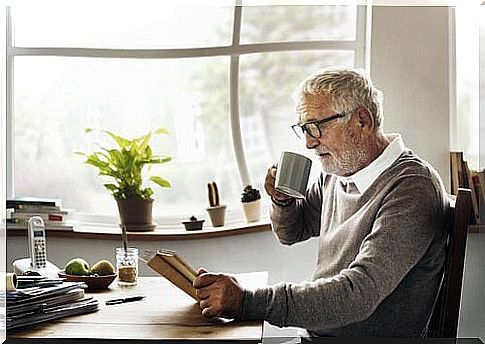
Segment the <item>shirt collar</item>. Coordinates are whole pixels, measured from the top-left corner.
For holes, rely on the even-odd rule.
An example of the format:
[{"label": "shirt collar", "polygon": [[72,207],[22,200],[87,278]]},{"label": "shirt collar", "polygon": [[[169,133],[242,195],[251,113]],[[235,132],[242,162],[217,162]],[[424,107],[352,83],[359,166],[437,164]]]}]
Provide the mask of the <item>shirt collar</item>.
[{"label": "shirt collar", "polygon": [[337,176],[338,180],[345,184],[350,182],[354,183],[360,194],[363,194],[385,170],[391,166],[394,162],[406,149],[400,134],[390,134],[385,136],[390,142],[389,144],[379,156],[366,167],[347,177]]}]

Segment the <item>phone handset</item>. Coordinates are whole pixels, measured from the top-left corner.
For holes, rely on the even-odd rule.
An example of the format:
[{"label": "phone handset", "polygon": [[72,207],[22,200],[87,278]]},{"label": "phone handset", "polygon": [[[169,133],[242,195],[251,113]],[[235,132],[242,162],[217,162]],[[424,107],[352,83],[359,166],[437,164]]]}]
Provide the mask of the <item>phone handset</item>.
[{"label": "phone handset", "polygon": [[45,268],[47,264],[46,244],[45,231],[45,227],[43,219],[39,216],[32,216],[28,221],[28,230],[29,250],[31,262],[31,266],[36,269],[41,268]]}]

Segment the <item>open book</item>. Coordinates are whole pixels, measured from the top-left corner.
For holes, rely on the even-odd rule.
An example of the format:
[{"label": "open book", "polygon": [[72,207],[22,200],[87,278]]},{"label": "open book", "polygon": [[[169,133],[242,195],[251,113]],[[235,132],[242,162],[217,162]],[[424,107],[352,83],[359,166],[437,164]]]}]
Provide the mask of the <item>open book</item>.
[{"label": "open book", "polygon": [[145,251],[143,257],[147,265],[152,269],[164,277],[180,289],[196,300],[200,301],[192,284],[197,275],[197,273],[183,258],[174,251],[168,250],[159,250],[157,251]]}]

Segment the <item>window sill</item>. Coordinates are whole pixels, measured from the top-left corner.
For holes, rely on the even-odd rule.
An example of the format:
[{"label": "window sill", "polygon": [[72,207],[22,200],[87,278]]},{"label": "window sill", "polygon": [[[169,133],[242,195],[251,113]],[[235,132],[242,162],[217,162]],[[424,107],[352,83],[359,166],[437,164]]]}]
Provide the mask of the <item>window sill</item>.
[{"label": "window sill", "polygon": [[[130,239],[143,240],[173,240],[204,239],[231,236],[272,230],[269,220],[263,219],[262,221],[247,223],[237,223],[231,224],[221,227],[205,227],[201,230],[187,231],[183,227],[167,226],[158,225],[154,231],[144,232],[128,232]],[[97,239],[111,239],[118,238],[121,234],[121,229],[116,226],[105,224],[84,224],[75,226],[73,230],[63,230],[45,229],[49,236],[60,237],[75,237]],[[9,236],[26,236],[26,229],[12,229],[7,227],[7,232]],[[469,233],[481,233],[485,232],[485,225],[470,225],[469,229]]]},{"label": "window sill", "polygon": [[[271,231],[271,226],[267,218],[261,221],[249,223],[237,223],[231,224],[221,227],[213,227],[209,226],[205,227],[201,230],[189,231],[182,227],[170,226],[157,226],[155,230],[147,232],[128,232],[129,238],[133,240],[174,240],[205,239],[230,236],[251,233],[266,231]],[[58,237],[70,237],[94,239],[118,239],[121,235],[121,229],[117,226],[106,224],[82,224],[76,226],[71,230],[60,230],[46,229],[47,236]],[[7,232],[9,236],[22,236],[26,235],[26,230],[22,229],[9,229],[7,225]]]}]

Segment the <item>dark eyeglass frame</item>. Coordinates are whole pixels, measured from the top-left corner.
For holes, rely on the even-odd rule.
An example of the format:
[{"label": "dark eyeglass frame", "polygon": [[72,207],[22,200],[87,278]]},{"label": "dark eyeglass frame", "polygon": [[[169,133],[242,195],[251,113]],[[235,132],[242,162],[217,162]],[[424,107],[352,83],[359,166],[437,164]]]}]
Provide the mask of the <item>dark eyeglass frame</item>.
[{"label": "dark eyeglass frame", "polygon": [[[301,134],[304,136],[306,132],[311,138],[318,139],[322,137],[322,132],[320,126],[325,123],[327,123],[334,120],[345,117],[348,113],[339,113],[318,121],[312,121],[302,124],[296,124],[291,126],[292,129],[297,136],[297,137],[302,138],[304,138],[299,135]],[[317,127],[319,135],[316,137],[310,133],[310,131],[306,127],[310,125],[314,125]],[[300,128],[300,133],[299,134],[299,131]]]}]

